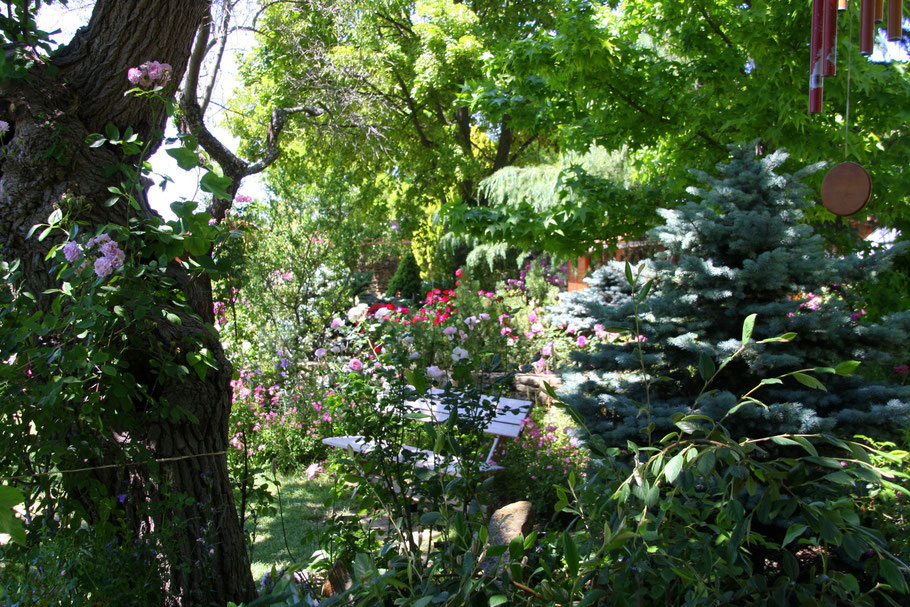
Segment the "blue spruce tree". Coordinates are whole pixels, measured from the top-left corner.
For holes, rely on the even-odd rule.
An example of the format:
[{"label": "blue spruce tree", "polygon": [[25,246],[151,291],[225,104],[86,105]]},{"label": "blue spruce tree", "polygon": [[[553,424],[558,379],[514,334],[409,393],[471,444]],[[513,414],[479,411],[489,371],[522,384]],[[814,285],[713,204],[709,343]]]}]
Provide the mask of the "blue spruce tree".
[{"label": "blue spruce tree", "polygon": [[[758,159],[751,150],[736,148],[728,164],[719,165],[720,178],[697,173],[704,186],[688,190],[694,199],[677,209],[660,211],[666,223],[648,233],[664,250],[655,258],[631,268],[639,286],[653,278],[650,290],[637,307],[624,265],[612,262],[592,273],[587,290],[568,294],[550,311],[556,324],[574,324],[581,331],[624,331],[632,340],[596,341],[593,348],[573,353],[571,366],[563,371],[563,399],[580,411],[592,432],[602,435],[608,444],[623,444],[629,439],[639,442],[650,430],[658,438],[673,427],[671,417],[675,412],[700,413],[719,421],[764,377],[771,380],[752,395],[762,402],[744,404],[722,422],[735,437],[767,435],[780,432],[873,432],[877,427],[893,433],[910,423],[910,387],[867,380],[862,374],[823,374],[824,390],[807,375],[791,375],[778,382],[772,378],[803,369],[834,366],[851,359],[871,368],[907,361],[910,313],[901,311],[876,324],[858,318],[849,285],[870,280],[886,269],[893,252],[864,257],[831,255],[811,226],[803,223],[803,210],[812,205],[800,177],[819,168],[814,165],[793,176],[775,172],[787,156],[780,152]],[[792,333],[790,341],[751,345],[719,373],[702,395],[706,377],[740,347],[743,321],[755,313],[753,342]]]}]

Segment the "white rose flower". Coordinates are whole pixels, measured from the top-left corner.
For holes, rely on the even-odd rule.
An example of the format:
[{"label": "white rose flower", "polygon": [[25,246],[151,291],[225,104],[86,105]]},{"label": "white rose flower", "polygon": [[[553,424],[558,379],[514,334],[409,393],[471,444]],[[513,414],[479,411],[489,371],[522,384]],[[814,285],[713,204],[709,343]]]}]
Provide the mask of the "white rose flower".
[{"label": "white rose flower", "polygon": [[347,316],[350,322],[357,322],[363,318],[364,318],[368,311],[369,307],[364,303],[360,303],[352,308],[347,312]]}]

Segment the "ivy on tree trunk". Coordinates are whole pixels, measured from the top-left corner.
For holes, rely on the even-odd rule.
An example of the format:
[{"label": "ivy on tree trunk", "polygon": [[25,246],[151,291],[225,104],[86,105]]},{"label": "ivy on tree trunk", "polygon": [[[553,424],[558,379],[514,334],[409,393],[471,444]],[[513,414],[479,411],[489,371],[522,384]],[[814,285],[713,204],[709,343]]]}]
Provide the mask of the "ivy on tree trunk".
[{"label": "ivy on tree trunk", "polygon": [[[167,115],[154,109],[147,100],[123,94],[132,87],[127,80],[127,69],[154,60],[170,63],[175,70],[167,92],[172,93],[182,78],[196,31],[209,8],[206,0],[97,0],[89,25],[78,32],[71,43],[47,60],[36,61],[27,78],[0,82],[0,95],[19,108],[0,166],[0,240],[3,260],[19,259],[27,289],[38,296],[38,307],[49,307],[50,296],[39,295],[55,284],[46,255],[52,243],[26,237],[31,226],[44,222],[63,196],[86,201],[79,218],[93,228],[110,223],[124,225],[128,208],[123,202],[106,207],[110,186],[119,185],[120,177],[105,169],[123,160],[111,146],[88,147],[86,137],[112,123],[122,131],[131,126],[143,142],[150,142],[149,155],[160,145]],[[243,537],[236,512],[226,464],[227,431],[231,402],[231,368],[213,330],[211,291],[208,277],[189,277],[175,264],[170,271],[180,288],[173,295],[185,299],[195,314],[181,313],[181,323],[159,323],[151,338],[172,351],[190,338],[211,350],[218,368],[203,379],[192,373],[182,381],[172,377],[163,382],[139,355],[127,361],[129,369],[159,402],[164,400],[190,413],[197,423],[182,415],[177,422],[153,413],[141,402],[131,402],[135,417],[127,430],[113,432],[102,450],[113,455],[134,444],[149,450],[159,464],[97,470],[67,479],[70,485],[91,482],[106,488],[109,496],[119,493],[126,473],[130,494],[123,504],[129,531],[136,539],[179,521],[177,537],[161,544],[162,553],[155,556],[162,574],[161,589],[166,605],[209,605],[252,600],[255,594]],[[90,521],[96,517],[95,493],[84,491],[80,496]],[[163,506],[155,515],[142,514],[129,505],[158,503]],[[140,200],[144,214],[154,213]],[[176,494],[189,498],[174,501]],[[106,464],[103,458],[90,464]]]}]

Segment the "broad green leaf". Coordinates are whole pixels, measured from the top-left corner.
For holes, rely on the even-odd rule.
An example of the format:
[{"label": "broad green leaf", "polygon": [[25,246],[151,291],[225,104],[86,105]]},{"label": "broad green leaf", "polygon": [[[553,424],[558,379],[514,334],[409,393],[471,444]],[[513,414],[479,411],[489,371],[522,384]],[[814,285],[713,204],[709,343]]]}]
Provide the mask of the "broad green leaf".
[{"label": "broad green leaf", "polygon": [[563,534],[563,542],[564,554],[567,566],[567,570],[570,576],[575,577],[578,573],[578,569],[580,558],[577,546],[571,534],[567,530]]},{"label": "broad green leaf", "polygon": [[499,595],[494,595],[490,597],[489,602],[489,607],[495,607],[504,604],[508,602],[508,598],[506,595],[498,594]]},{"label": "broad green leaf", "polygon": [[[840,583],[850,592],[855,594],[860,592],[860,588],[858,583],[855,577],[851,574],[845,572],[840,579]],[[855,559],[858,560],[858,557]]]},{"label": "broad green leaf", "polygon": [[104,145],[108,140],[100,134],[93,134],[86,137],[86,142],[90,148],[98,148]]},{"label": "broad green leaf", "polygon": [[810,375],[802,373],[796,372],[791,375],[800,383],[810,388],[824,391],[828,391],[823,384],[816,378]]},{"label": "broad green leaf", "polygon": [[903,574],[897,566],[892,561],[884,559],[879,560],[879,570],[881,574],[885,579],[889,585],[899,592],[903,593],[907,593],[907,585]]},{"label": "broad green leaf", "polygon": [[860,361],[854,361],[844,361],[837,365],[835,369],[835,373],[839,375],[851,375],[856,369],[860,365]]},{"label": "broad green leaf", "polygon": [[6,485],[0,486],[0,510],[6,510],[24,502],[24,495],[20,490],[14,487]]},{"label": "broad green leaf", "polygon": [[506,553],[508,549],[508,545],[496,545],[488,548],[486,552],[486,556],[494,558],[499,557]]},{"label": "broad green leaf", "polygon": [[599,604],[600,600],[609,595],[604,589],[596,588],[587,593],[584,597],[581,602],[578,603],[577,607],[584,607],[591,605]]},{"label": "broad green leaf", "polygon": [[664,474],[668,482],[673,483],[678,476],[682,468],[684,461],[684,453],[680,453],[676,455],[669,461],[664,469]]},{"label": "broad green leaf", "polygon": [[863,553],[867,549],[868,543],[858,534],[852,533],[848,533],[843,535],[842,547],[850,558],[859,561]]},{"label": "broad green leaf", "polygon": [[780,445],[797,445],[796,441],[792,440],[792,439],[785,436],[773,436],[769,439],[774,443]]},{"label": "broad green leaf", "polygon": [[170,156],[175,159],[179,167],[184,170],[190,170],[199,165],[199,159],[196,153],[184,147],[180,147],[176,148],[167,149],[166,153]]},{"label": "broad green leaf", "polygon": [[520,535],[514,538],[513,538],[509,545],[509,551],[510,559],[514,561],[518,561],[523,557],[524,551],[524,544],[523,539]]},{"label": "broad green leaf", "polygon": [[755,322],[757,315],[755,314],[750,314],[744,321],[742,331],[742,337],[741,341],[744,346],[750,340],[754,327]]},{"label": "broad green leaf", "polygon": [[707,353],[701,352],[699,356],[698,370],[702,379],[707,382],[713,377],[716,370],[715,364],[711,356],[710,357]]},{"label": "broad green leaf", "polygon": [[231,178],[218,175],[212,171],[208,171],[200,180],[200,188],[204,191],[210,193],[223,200],[230,200],[231,197],[225,189],[230,186],[232,182]]},{"label": "broad green leaf", "polygon": [[818,454],[816,449],[809,440],[804,437],[794,435],[796,436],[792,436],[793,440],[800,444],[804,449],[808,453],[812,456],[817,456]]},{"label": "broad green leaf", "polygon": [[654,283],[654,279],[651,279],[644,285],[640,291],[637,296],[637,301],[639,304],[644,301],[647,297]]},{"label": "broad green leaf", "polygon": [[837,484],[846,485],[854,485],[855,479],[851,475],[844,471],[836,471],[826,475],[824,478],[827,480]]},{"label": "broad green leaf", "polygon": [[801,535],[808,527],[804,524],[792,524],[788,529],[781,544],[781,548],[785,546]]}]

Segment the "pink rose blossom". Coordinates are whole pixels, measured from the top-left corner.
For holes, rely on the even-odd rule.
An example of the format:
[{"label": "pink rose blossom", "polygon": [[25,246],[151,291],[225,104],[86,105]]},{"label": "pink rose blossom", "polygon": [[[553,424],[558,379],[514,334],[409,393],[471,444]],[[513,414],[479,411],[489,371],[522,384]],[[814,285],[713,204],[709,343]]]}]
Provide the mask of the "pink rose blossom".
[{"label": "pink rose blossom", "polygon": [[457,278],[461,278],[463,274],[463,272],[461,268],[458,268],[455,272],[456,279]]},{"label": "pink rose blossom", "polygon": [[143,77],[143,73],[140,69],[135,67],[131,67],[128,71],[128,81],[134,85],[138,85]]},{"label": "pink rose blossom", "polygon": [[107,276],[113,272],[114,268],[110,258],[102,256],[97,259],[94,263],[94,270],[97,276],[102,278]]},{"label": "pink rose blossom", "polygon": [[533,309],[529,311],[528,316],[528,322],[530,323],[534,323],[537,321],[538,317],[536,310]]},{"label": "pink rose blossom", "polygon": [[321,464],[314,462],[306,468],[305,472],[307,479],[311,480],[323,472]]},{"label": "pink rose blossom", "polygon": [[81,254],[81,250],[78,244],[74,241],[69,241],[64,245],[63,249],[63,253],[66,260],[71,263],[75,261],[79,258]]},{"label": "pink rose blossom", "polygon": [[324,357],[327,353],[326,349],[324,348],[318,348],[313,354],[317,357],[315,358],[320,358]]},{"label": "pink rose blossom", "polygon": [[582,348],[586,346],[587,344],[587,338],[583,335],[579,335],[576,341],[576,345],[577,347]]},{"label": "pink rose blossom", "polygon": [[349,368],[354,371],[359,371],[363,368],[363,364],[360,360],[356,358],[352,358],[348,364]]}]

